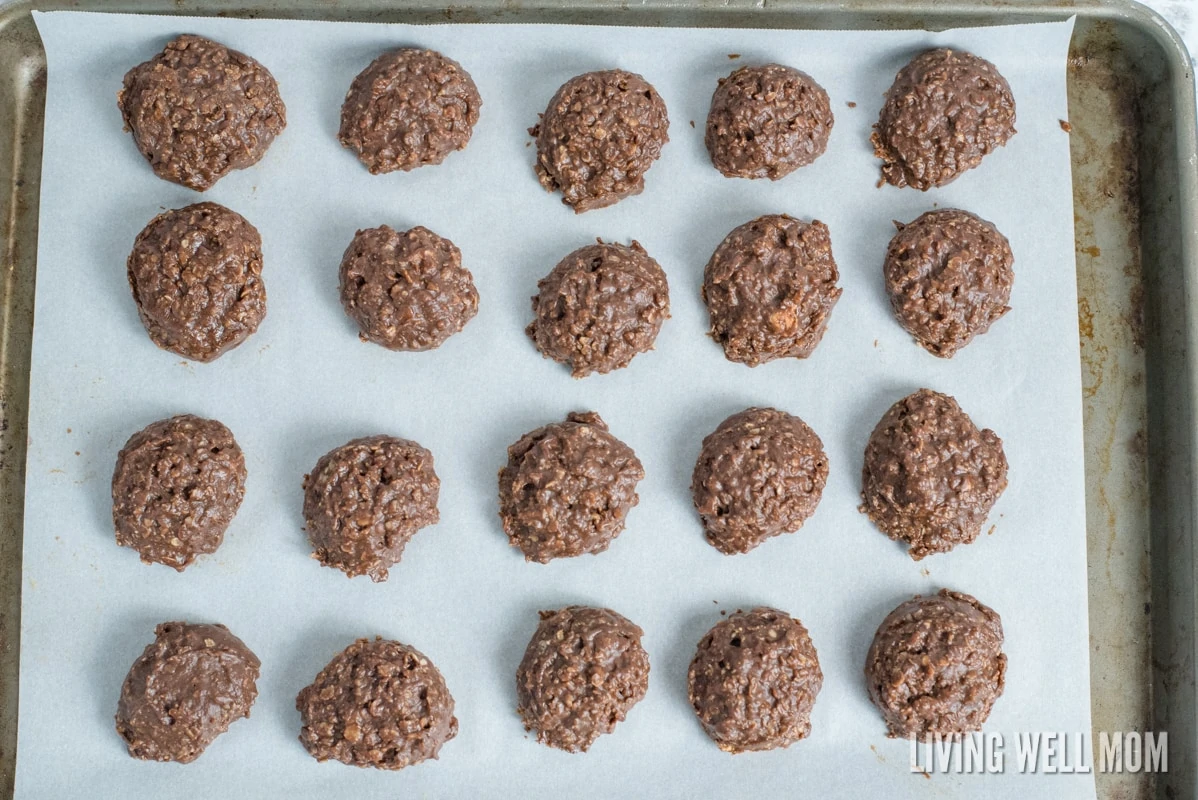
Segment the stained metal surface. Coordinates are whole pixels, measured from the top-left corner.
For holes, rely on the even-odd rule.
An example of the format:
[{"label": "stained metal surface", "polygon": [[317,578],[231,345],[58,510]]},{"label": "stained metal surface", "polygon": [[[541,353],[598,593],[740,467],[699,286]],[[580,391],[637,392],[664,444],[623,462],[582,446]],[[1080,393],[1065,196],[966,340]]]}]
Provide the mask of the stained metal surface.
[{"label": "stained metal surface", "polygon": [[[1091,687],[1094,731],[1151,730],[1151,593],[1146,371],[1143,268],[1140,251],[1137,91],[1133,83],[1121,79],[1128,65],[1111,26],[1101,26],[1075,41],[1070,66],[1070,139],[1074,178],[1076,254],[1079,296],[1078,318],[1082,352],[1091,641]],[[1150,775],[1098,775],[1104,798],[1145,798],[1153,796]]]},{"label": "stained metal surface", "polygon": [[1084,402],[1093,731],[1168,730],[1170,739],[1168,775],[1097,775],[1099,795],[1106,799],[1151,798],[1198,800],[1198,703],[1195,698],[1195,461],[1198,445],[1194,408],[1198,379],[1191,355],[1198,319],[1192,299],[1198,276],[1198,169],[1192,68],[1179,40],[1155,14],[1127,0],[940,2],[936,0],[644,0],[636,4],[588,0],[475,0],[449,5],[441,0],[83,0],[23,1],[0,9],[0,422],[0,797],[11,797],[15,766],[24,470],[45,74],[44,54],[29,11],[34,7],[203,15],[413,22],[541,21],[643,25],[827,28],[944,28],[1078,17],[1068,72]]}]

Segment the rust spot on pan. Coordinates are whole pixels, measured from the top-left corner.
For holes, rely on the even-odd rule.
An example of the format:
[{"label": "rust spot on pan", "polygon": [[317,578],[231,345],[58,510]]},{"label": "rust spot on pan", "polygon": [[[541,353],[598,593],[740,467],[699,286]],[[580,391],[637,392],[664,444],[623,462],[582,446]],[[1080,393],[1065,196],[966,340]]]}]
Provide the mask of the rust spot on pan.
[{"label": "rust spot on pan", "polygon": [[1079,332],[1083,339],[1092,339],[1094,336],[1094,316],[1088,298],[1084,297],[1079,297],[1078,304],[1078,316]]}]

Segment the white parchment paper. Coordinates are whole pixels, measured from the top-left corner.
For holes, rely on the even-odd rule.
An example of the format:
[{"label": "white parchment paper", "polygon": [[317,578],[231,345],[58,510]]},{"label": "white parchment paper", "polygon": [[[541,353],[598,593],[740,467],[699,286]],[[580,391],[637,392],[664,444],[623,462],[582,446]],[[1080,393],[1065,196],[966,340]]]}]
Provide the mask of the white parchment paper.
[{"label": "white parchment paper", "polygon": [[[1090,798],[1091,778],[1016,774],[1013,739],[1018,731],[1090,731],[1080,375],[1068,144],[1064,62],[1072,23],[934,33],[659,29],[541,26],[406,26],[53,13],[35,15],[49,58],[25,529],[18,796],[23,797],[955,797]],[[901,600],[945,586],[972,593],[1003,615],[1009,664],[1007,686],[986,727],[1007,737],[1007,768],[1003,775],[911,775],[906,741],[890,741],[863,688],[863,658],[877,624]],[[183,31],[204,34],[255,56],[278,77],[290,124],[261,163],[200,195],[156,178],[124,132],[114,98],[124,73]],[[870,431],[890,403],[923,385],[947,392],[1006,442],[1011,484],[992,514],[993,532],[970,546],[916,564],[857,512],[862,453]],[[211,198],[244,214],[263,233],[269,314],[256,336],[212,365],[188,363],[153,346],[139,323],[124,272],[134,235],[160,210]],[[733,226],[773,211],[827,222],[845,290],[814,357],[750,368],[728,362],[709,339],[698,287],[707,257]],[[521,433],[580,409],[596,409],[643,460],[647,473],[626,531],[606,554],[536,566],[507,544],[497,517],[496,472]],[[295,693],[355,637],[378,634],[412,643],[436,661],[455,697],[462,730],[435,761],[393,774],[314,762],[299,744]],[[248,495],[220,550],[179,575],[114,545],[108,488],[115,456],[129,435],[154,420],[185,411],[218,418],[231,427],[248,457]],[[698,638],[728,610],[777,605],[808,625],[826,674],[810,738],[784,751],[730,757],[705,738],[686,700],[685,670]],[[952,185],[928,193],[875,187],[879,172],[867,136],[894,73],[915,53],[933,44],[966,48],[997,63],[1018,98],[1018,136]],[[311,560],[301,520],[301,479],[321,454],[353,437],[383,432],[416,439],[432,450],[442,482],[441,523],[417,535],[386,584],[352,580]],[[513,673],[541,610],[571,603],[610,605],[642,626],[653,664],[649,693],[627,720],[583,757],[552,751],[525,734],[515,711]],[[800,415],[822,436],[832,469],[821,506],[802,531],[726,558],[704,542],[687,487],[701,439],[725,417],[750,405],[773,405]],[[120,683],[161,620],[222,621],[263,660],[257,705],[192,766],[130,760],[112,724]],[[879,271],[894,219],[907,221],[936,205],[963,207],[997,223],[1017,254],[1011,314],[949,362],[919,349],[890,316]],[[559,84],[579,72],[617,66],[644,74],[669,104],[671,138],[640,196],[578,217],[536,183],[527,133]],[[538,354],[523,333],[535,284],[565,253],[596,238],[640,241],[669,274],[673,313],[652,351],[617,373],[577,381]],[[359,342],[337,299],[338,260],[357,228],[425,225],[457,242],[482,294],[478,317],[436,352],[401,355]],[[472,143],[437,167],[373,178],[335,139],[340,105],[352,77],[382,51],[402,44],[437,48],[463,63],[485,100]],[[701,136],[715,81],[738,65],[771,60],[805,69],[828,89],[837,121],[825,157],[780,182],[727,180],[709,165]]]}]

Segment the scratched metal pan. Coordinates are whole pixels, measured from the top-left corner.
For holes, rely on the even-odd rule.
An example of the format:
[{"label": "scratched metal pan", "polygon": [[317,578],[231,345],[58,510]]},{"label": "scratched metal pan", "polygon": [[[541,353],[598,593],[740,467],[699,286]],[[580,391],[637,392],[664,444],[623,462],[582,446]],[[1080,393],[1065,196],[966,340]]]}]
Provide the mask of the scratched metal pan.
[{"label": "scratched metal pan", "polygon": [[1084,406],[1088,528],[1092,706],[1094,731],[1168,731],[1168,774],[1096,776],[1101,797],[1198,800],[1198,702],[1195,695],[1196,621],[1195,567],[1198,367],[1193,356],[1198,328],[1198,171],[1192,65],[1179,38],[1159,16],[1128,0],[1025,2],[1018,0],[640,0],[636,3],[585,0],[344,0],[20,0],[0,8],[0,463],[0,797],[11,797],[16,756],[24,468],[46,69],[44,53],[29,11],[65,8],[146,13],[408,22],[549,22],[672,26],[876,29],[953,27],[1057,20],[1077,15],[1068,68]]}]

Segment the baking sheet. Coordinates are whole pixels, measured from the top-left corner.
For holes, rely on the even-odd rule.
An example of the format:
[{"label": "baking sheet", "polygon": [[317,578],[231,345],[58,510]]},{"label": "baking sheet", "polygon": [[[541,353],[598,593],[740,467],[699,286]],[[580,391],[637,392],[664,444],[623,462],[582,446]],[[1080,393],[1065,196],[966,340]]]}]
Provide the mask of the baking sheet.
[{"label": "baking sheet", "polygon": [[[1022,732],[1090,730],[1081,418],[1072,221],[1064,68],[1071,23],[930,33],[368,25],[57,13],[35,14],[49,63],[28,463],[17,796],[408,796],[773,796],[794,793],[871,796],[1093,797],[1090,777],[1017,775],[1012,752],[1004,775],[910,775],[907,742],[888,740],[864,690],[860,669],[875,626],[903,598],[945,586],[971,592],[1003,614],[1010,665],[1006,691],[986,726],[1009,740]],[[190,364],[153,347],[138,322],[123,272],[134,235],[160,209],[198,201],[199,195],[155,178],[122,130],[114,100],[122,74],[183,31],[212,36],[261,60],[279,79],[290,125],[258,167],[228,176],[204,196],[244,213],[263,234],[270,315],[254,338],[213,365]],[[893,400],[923,385],[954,394],[976,421],[1004,437],[1012,483],[994,510],[994,533],[952,554],[915,563],[857,513],[861,453],[871,428]],[[597,409],[646,464],[640,504],[609,553],[542,566],[527,563],[506,542],[496,516],[495,477],[508,445],[526,430],[584,408]],[[698,288],[706,258],[732,226],[777,211],[828,223],[845,293],[813,358],[749,368],[728,362],[707,338]],[[435,761],[393,775],[313,762],[298,743],[294,694],[352,638],[375,633],[416,644],[438,664],[455,696],[462,730]],[[250,472],[246,500],[220,551],[178,575],[112,543],[108,483],[116,453],[130,433],[155,419],[186,411],[221,418],[240,439]],[[729,757],[705,739],[685,699],[685,669],[698,638],[727,611],[763,603],[789,610],[809,626],[826,676],[809,739],[784,751]],[[967,48],[999,64],[1019,102],[1019,135],[980,168],[933,193],[879,189],[867,131],[895,71],[920,48],[941,44]],[[440,524],[417,535],[386,585],[348,579],[309,560],[300,511],[300,479],[322,453],[352,437],[381,431],[417,439],[434,452],[442,484]],[[686,491],[701,438],[726,416],[749,405],[775,405],[804,417],[823,438],[832,469],[821,507],[800,533],[773,540],[747,556],[724,557],[704,543]],[[131,761],[111,725],[120,681],[159,621],[223,621],[263,658],[261,693],[250,720],[237,723],[191,766]],[[653,669],[648,697],[585,757],[537,746],[514,715],[513,673],[540,610],[578,601],[612,606],[644,627]],[[1017,254],[1012,314],[950,362],[917,348],[889,316],[879,270],[893,219],[908,220],[934,205],[964,207],[996,222]],[[668,102],[672,137],[640,197],[577,217],[536,184],[526,132],[559,84],[578,72],[615,66],[642,72]],[[535,283],[564,253],[595,238],[641,241],[670,275],[673,313],[653,351],[618,373],[573,381],[522,336]],[[427,225],[459,244],[483,300],[468,328],[432,354],[395,354],[358,342],[336,299],[336,264],[357,227]],[[339,104],[352,77],[383,49],[408,44],[437,48],[462,62],[478,83],[485,105],[471,146],[437,168],[373,178],[335,141]],[[774,184],[723,179],[707,162],[700,135],[714,81],[740,63],[790,62],[827,87],[838,119],[825,157]]]}]

